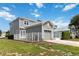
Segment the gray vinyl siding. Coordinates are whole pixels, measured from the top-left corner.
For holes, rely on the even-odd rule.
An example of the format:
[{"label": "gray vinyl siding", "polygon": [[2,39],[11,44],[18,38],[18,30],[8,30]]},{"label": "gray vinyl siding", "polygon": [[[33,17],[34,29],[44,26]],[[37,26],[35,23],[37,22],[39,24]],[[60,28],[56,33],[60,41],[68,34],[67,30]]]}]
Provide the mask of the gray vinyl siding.
[{"label": "gray vinyl siding", "polygon": [[[36,39],[33,39],[37,41],[38,39],[38,33],[40,33],[39,38],[41,42],[42,38],[42,25],[36,25],[38,26],[34,26],[27,29],[26,30],[27,33],[31,33],[30,37],[32,34],[32,32],[34,37],[32,37]],[[36,33],[36,34],[35,35],[35,33]]]},{"label": "gray vinyl siding", "polygon": [[26,29],[27,34],[28,33],[35,32],[42,32],[42,25],[37,25],[39,26],[34,26],[30,28]]},{"label": "gray vinyl siding", "polygon": [[[26,27],[29,25],[33,25],[31,24],[36,23],[25,19],[22,19],[24,20],[19,19],[19,28],[23,27],[21,28]],[[26,23],[26,24],[25,25],[25,23]],[[28,24],[27,25],[27,23],[28,23]]]},{"label": "gray vinyl siding", "polygon": [[25,24],[25,21],[28,22],[28,25],[33,25],[31,24],[36,23],[27,19],[23,19],[17,18],[17,19],[10,23],[10,34],[12,35],[21,33],[20,32],[20,28],[23,28],[27,26],[27,24]]},{"label": "gray vinyl siding", "polygon": [[43,40],[51,40],[52,38],[52,33],[53,35],[52,30],[52,26],[48,23],[47,23],[43,25],[43,32],[44,30],[43,35]]},{"label": "gray vinyl siding", "polygon": [[43,29],[46,30],[52,30],[52,26],[48,23],[47,23],[43,25]]},{"label": "gray vinyl siding", "polygon": [[19,34],[19,20],[16,20],[11,23],[10,24],[10,33],[11,35],[15,34]]}]

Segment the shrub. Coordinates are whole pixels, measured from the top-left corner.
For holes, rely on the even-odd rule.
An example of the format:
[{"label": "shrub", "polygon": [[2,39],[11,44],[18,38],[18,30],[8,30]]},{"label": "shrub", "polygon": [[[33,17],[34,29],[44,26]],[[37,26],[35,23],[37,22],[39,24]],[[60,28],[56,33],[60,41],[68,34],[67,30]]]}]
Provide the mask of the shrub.
[{"label": "shrub", "polygon": [[70,32],[69,31],[66,31],[62,32],[62,39],[70,39]]},{"label": "shrub", "polygon": [[10,31],[7,31],[6,33],[6,37],[10,36]]},{"label": "shrub", "polygon": [[9,35],[8,37],[7,35],[8,39],[14,39],[14,36],[13,35]]}]

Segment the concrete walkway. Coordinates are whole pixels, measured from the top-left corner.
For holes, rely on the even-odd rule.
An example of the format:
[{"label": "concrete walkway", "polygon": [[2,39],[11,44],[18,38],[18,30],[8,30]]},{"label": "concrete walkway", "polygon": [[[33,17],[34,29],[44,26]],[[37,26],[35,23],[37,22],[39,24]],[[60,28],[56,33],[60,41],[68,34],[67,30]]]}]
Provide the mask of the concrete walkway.
[{"label": "concrete walkway", "polygon": [[65,40],[45,40],[46,42],[50,42],[55,43],[67,45],[79,47],[79,42],[75,41],[71,41]]}]

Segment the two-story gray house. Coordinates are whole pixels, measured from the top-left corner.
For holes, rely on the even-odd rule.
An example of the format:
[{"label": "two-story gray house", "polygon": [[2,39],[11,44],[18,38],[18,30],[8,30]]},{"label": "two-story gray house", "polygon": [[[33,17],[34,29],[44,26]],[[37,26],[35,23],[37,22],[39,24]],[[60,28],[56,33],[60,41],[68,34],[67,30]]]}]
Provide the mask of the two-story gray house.
[{"label": "two-story gray house", "polygon": [[34,21],[27,18],[17,17],[19,18],[17,18],[13,21],[10,23],[10,34],[13,35],[15,40],[19,40],[28,41],[38,41],[51,40],[60,40],[62,37],[62,32],[65,31],[69,31],[69,29],[65,29],[59,28],[61,29],[57,28],[59,29],[55,28],[55,24],[51,23],[53,22],[48,21],[44,22],[40,21]]},{"label": "two-story gray house", "polygon": [[22,18],[18,17],[18,18],[11,22],[10,25],[10,34],[13,35],[15,40],[19,40],[30,41],[37,41],[48,40],[52,40],[53,38],[53,31],[54,27],[53,29],[54,24],[49,21],[44,22],[36,21],[31,20],[26,18]]}]

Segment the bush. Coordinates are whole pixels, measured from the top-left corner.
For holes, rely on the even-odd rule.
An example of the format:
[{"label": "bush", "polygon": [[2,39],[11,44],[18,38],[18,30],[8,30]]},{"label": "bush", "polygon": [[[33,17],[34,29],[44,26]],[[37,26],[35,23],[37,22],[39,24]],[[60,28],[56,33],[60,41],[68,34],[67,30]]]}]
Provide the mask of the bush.
[{"label": "bush", "polygon": [[14,36],[13,35],[9,35],[8,37],[7,35],[8,39],[14,39]]},{"label": "bush", "polygon": [[10,31],[7,31],[6,33],[6,37],[10,36]]},{"label": "bush", "polygon": [[68,31],[64,31],[66,32],[62,32],[62,39],[70,39],[71,37],[70,36],[70,32]]}]

